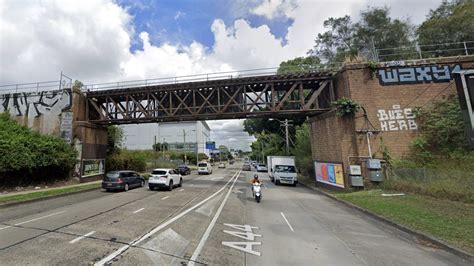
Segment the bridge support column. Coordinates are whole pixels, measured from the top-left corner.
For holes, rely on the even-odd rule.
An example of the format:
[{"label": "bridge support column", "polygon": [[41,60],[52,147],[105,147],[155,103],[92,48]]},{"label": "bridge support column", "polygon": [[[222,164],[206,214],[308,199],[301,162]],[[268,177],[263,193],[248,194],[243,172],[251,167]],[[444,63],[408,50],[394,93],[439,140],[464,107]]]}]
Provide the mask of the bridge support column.
[{"label": "bridge support column", "polygon": [[73,118],[74,122],[73,127],[74,141],[78,154],[74,175],[80,182],[85,182],[102,179],[105,172],[105,165],[107,142],[107,128],[102,126],[91,123],[86,121],[86,99],[83,93],[79,90],[74,90],[73,94]]}]

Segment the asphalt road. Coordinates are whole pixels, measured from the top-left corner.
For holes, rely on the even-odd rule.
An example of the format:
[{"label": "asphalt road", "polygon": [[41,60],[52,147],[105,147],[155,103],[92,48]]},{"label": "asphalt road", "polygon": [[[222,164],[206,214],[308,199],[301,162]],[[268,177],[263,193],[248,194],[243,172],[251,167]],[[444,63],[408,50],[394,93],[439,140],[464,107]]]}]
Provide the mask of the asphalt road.
[{"label": "asphalt road", "polygon": [[368,217],[301,186],[274,186],[265,174],[259,174],[264,181],[263,200],[259,204],[253,199],[248,181],[255,172],[241,172],[237,167],[214,170],[213,175],[201,176],[193,175],[184,177],[183,187],[169,191],[150,191],[144,187],[125,192],[109,193],[99,190],[38,202],[0,209],[0,265],[83,265],[87,264],[148,265],[197,265],[201,264],[220,265],[470,265],[466,261],[450,253],[414,242],[410,235]]}]

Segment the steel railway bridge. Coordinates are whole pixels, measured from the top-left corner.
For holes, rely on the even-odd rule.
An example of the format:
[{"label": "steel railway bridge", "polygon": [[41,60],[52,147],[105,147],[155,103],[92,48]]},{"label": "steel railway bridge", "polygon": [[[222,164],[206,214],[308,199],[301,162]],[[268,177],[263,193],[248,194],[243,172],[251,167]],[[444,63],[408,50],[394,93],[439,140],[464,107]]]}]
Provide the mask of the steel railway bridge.
[{"label": "steel railway bridge", "polygon": [[331,108],[331,104],[335,99],[332,74],[328,72],[302,74],[282,75],[264,73],[242,76],[223,75],[211,77],[204,75],[188,78],[176,78],[90,85],[84,87],[86,98],[86,116],[90,122],[100,124],[123,124],[157,122],[226,119],[302,116],[313,116],[327,111]]}]

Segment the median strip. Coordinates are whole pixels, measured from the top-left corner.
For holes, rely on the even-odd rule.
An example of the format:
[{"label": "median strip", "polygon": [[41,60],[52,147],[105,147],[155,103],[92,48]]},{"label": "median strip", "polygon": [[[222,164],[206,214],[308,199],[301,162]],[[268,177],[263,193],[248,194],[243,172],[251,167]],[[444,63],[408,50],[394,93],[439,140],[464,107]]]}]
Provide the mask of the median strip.
[{"label": "median strip", "polygon": [[76,193],[89,190],[96,189],[101,187],[101,183],[94,183],[92,184],[78,185],[67,187],[54,188],[42,191],[33,191],[24,193],[9,195],[4,195],[0,196],[0,206],[4,205],[8,205],[17,203],[34,201],[68,194]]}]

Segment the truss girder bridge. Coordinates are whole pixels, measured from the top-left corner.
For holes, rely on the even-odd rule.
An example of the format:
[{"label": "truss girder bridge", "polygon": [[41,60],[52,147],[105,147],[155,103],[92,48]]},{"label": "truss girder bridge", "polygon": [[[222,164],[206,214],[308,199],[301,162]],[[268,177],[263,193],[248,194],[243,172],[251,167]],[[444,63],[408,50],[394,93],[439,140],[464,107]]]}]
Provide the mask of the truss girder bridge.
[{"label": "truss girder bridge", "polygon": [[298,75],[272,75],[186,83],[134,87],[93,91],[86,91],[86,114],[90,122],[101,124],[122,124],[156,122],[254,118],[279,118],[295,116],[312,116],[328,111],[335,97],[332,74],[328,73],[310,73]]}]

